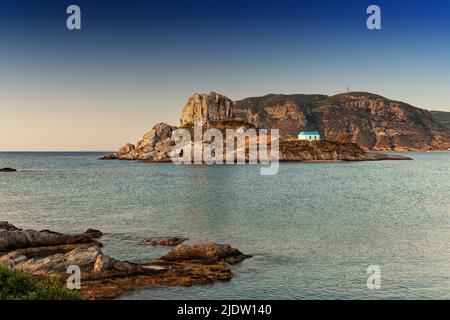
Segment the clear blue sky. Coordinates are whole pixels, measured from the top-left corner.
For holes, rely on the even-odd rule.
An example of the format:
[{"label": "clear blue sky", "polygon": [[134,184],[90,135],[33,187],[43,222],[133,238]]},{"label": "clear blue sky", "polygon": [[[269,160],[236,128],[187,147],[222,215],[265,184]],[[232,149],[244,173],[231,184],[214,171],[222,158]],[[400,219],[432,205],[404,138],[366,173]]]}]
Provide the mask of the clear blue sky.
[{"label": "clear blue sky", "polygon": [[[2,0],[0,4],[0,150],[113,150],[125,142],[135,142],[156,122],[178,123],[179,114],[187,98],[195,92],[217,91],[235,100],[270,93],[321,93],[331,95],[345,91],[348,83],[353,91],[368,91],[428,109],[450,111],[450,1],[443,0],[431,1],[282,1],[229,0],[225,1],[188,0],[180,1],[44,0],[40,1]],[[71,4],[80,5],[82,13],[82,31],[69,31],[66,27],[66,7]],[[366,28],[366,8],[371,4],[380,5],[382,12],[382,31],[371,31]]]}]

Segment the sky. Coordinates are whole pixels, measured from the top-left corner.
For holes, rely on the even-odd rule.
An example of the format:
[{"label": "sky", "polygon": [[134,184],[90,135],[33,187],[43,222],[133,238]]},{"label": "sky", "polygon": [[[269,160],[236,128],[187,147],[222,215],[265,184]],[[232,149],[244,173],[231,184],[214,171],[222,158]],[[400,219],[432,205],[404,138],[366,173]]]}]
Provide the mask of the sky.
[{"label": "sky", "polygon": [[[348,84],[352,91],[367,91],[427,109],[450,111],[450,0],[429,1],[285,0],[268,1],[242,0],[125,1],[87,0],[0,0],[0,151],[114,151],[126,142],[134,143],[158,121],[178,125],[180,113],[189,96],[195,93],[219,92],[234,100],[271,93],[317,93],[331,95],[346,91]],[[81,30],[68,30],[66,26],[66,7],[76,3],[81,9]],[[366,27],[367,7],[376,3],[381,9],[381,30],[370,30]]]}]

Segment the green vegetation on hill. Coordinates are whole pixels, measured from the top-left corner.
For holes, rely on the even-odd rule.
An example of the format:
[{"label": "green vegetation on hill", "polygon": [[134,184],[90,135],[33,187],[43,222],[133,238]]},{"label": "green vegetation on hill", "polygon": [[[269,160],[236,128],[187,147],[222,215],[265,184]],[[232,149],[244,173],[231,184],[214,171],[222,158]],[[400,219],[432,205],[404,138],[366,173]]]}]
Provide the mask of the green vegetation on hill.
[{"label": "green vegetation on hill", "polygon": [[398,101],[391,100],[379,95],[367,92],[350,92],[349,94],[345,93],[330,96],[318,94],[292,94],[288,95],[280,94],[269,94],[264,96],[247,98],[236,102],[237,107],[249,107],[254,112],[255,112],[261,109],[265,106],[272,105],[279,105],[289,101],[293,101],[300,105],[307,105],[312,108],[317,106],[332,105],[336,105],[344,103],[349,100],[348,95],[355,97],[365,97],[369,99],[383,100],[385,103],[398,102]]},{"label": "green vegetation on hill", "polygon": [[290,95],[278,94],[269,94],[261,97],[252,97],[241,100],[236,102],[237,105],[241,107],[249,107],[254,112],[268,105],[274,105],[281,104],[287,101],[293,101],[298,104],[307,105],[313,107],[319,102],[327,98],[329,96],[317,94],[294,94]]},{"label": "green vegetation on hill", "polygon": [[54,278],[49,280],[39,280],[19,270],[10,270],[7,266],[0,265],[0,300],[78,300],[83,298],[78,292],[65,288],[58,279]]},{"label": "green vegetation on hill", "polygon": [[443,126],[449,129],[450,129],[450,112],[436,111],[430,111],[434,120],[441,124]]}]

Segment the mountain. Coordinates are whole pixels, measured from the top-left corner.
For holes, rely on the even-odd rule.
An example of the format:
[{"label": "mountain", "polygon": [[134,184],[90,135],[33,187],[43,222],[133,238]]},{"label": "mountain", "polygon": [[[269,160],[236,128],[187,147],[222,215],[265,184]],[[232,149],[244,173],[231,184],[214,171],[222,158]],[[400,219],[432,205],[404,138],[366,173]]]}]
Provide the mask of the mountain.
[{"label": "mountain", "polygon": [[320,131],[323,139],[335,141],[353,142],[368,150],[414,150],[418,151],[439,150],[448,150],[450,146],[450,130],[437,121],[430,112],[413,106],[403,102],[391,100],[375,94],[364,92],[351,92],[332,96],[314,94],[310,95],[296,94],[292,95],[272,94],[260,97],[247,98],[236,102],[233,111],[234,116],[253,124],[258,128],[279,128],[282,135],[296,135],[301,131]]},{"label": "mountain", "polygon": [[431,114],[434,120],[439,123],[443,126],[449,129],[450,129],[450,112],[434,111],[430,111]]}]

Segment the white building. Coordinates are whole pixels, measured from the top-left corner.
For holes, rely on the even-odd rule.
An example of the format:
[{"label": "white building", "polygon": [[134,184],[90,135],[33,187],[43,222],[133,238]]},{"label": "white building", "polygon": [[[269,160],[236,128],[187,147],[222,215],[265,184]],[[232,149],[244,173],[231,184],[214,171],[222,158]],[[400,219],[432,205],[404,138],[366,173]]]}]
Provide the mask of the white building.
[{"label": "white building", "polygon": [[298,135],[298,139],[300,140],[304,140],[313,141],[320,140],[320,133],[318,132],[300,132]]}]

